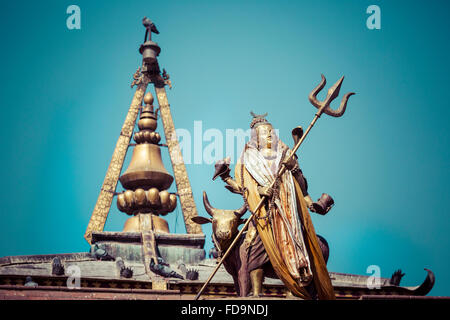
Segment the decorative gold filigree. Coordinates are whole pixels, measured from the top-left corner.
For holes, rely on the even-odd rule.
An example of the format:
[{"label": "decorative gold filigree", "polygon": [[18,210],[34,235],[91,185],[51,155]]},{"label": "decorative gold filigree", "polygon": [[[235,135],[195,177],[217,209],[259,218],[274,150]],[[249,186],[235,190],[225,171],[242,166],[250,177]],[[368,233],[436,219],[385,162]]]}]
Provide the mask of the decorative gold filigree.
[{"label": "decorative gold filigree", "polygon": [[162,77],[164,81],[164,84],[169,86],[169,89],[172,89],[172,83],[170,79],[170,75],[167,73],[165,69],[163,69]]},{"label": "decorative gold filigree", "polygon": [[203,234],[201,227],[190,219],[198,215],[195,203],[193,198],[192,191],[181,151],[176,134],[174,125],[165,89],[163,86],[155,85],[155,89],[159,105],[160,113],[163,124],[166,140],[172,164],[177,190],[180,200],[180,204],[183,214],[187,233],[192,234]]},{"label": "decorative gold filigree", "polygon": [[135,93],[125,120],[108,168],[100,193],[95,206],[85,234],[85,239],[91,244],[92,232],[95,231],[102,231],[104,227],[110,209],[114,194],[126,154],[130,141],[141,104],[149,81],[148,80],[144,74],[143,77]]},{"label": "decorative gold filigree", "polygon": [[145,77],[143,73],[141,71],[141,67],[138,67],[138,68],[134,74],[133,77],[133,82],[131,83],[131,87],[132,89],[135,85],[139,85],[143,83],[144,80],[145,82]]}]

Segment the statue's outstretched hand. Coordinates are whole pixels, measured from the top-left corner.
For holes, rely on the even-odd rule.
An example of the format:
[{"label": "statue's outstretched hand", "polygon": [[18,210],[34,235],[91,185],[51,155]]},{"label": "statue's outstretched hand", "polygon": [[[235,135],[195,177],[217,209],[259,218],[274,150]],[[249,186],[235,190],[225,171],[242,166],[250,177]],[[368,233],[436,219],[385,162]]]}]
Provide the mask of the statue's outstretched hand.
[{"label": "statue's outstretched hand", "polygon": [[309,205],[309,209],[313,212],[323,215],[327,214],[333,206],[334,202],[333,198],[329,195],[325,193],[323,193],[321,197],[317,200],[319,201],[314,202]]},{"label": "statue's outstretched hand", "polygon": [[219,175],[224,182],[227,178],[230,178],[230,170],[231,172],[230,165],[231,158],[227,157],[223,159],[216,162],[215,165],[215,172],[213,176],[212,180],[215,180]]}]

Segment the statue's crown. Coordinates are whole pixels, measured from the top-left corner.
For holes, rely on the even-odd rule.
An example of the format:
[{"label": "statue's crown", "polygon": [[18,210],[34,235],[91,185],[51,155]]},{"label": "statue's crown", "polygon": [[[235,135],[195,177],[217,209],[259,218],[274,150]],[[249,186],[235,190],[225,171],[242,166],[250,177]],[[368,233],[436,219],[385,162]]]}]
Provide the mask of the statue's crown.
[{"label": "statue's crown", "polygon": [[255,114],[252,110],[250,113],[253,117],[252,121],[250,125],[251,130],[252,129],[257,126],[265,123],[271,124],[264,118],[269,114],[267,113],[260,115]]}]

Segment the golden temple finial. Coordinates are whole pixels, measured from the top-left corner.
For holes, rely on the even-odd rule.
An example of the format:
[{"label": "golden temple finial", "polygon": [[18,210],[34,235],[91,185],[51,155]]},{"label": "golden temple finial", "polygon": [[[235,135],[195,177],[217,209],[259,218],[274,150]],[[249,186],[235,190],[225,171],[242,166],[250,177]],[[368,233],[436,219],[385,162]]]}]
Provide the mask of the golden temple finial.
[{"label": "golden temple finial", "polygon": [[[202,234],[201,227],[190,220],[198,215],[187,173],[176,134],[171,113],[164,86],[171,85],[167,72],[161,73],[157,59],[161,49],[151,38],[148,33],[155,32],[149,19],[144,18],[143,22],[147,32],[144,43],[140,45],[139,51],[142,55],[142,64],[133,75],[133,81],[130,87],[138,86],[135,93],[121,131],[95,206],[85,233],[85,239],[91,243],[93,233],[103,231],[113,198],[117,195],[117,204],[120,210],[132,215],[140,215],[141,222],[137,224],[147,230],[150,224],[150,229],[168,232],[168,226],[159,228],[151,218],[161,219],[167,225],[166,221],[158,216],[164,215],[174,210],[177,202],[176,194],[170,194],[167,190],[175,179],[181,209],[185,222],[187,234]],[[174,178],[165,170],[161,157],[160,145],[161,135],[155,131],[157,127],[157,118],[153,108],[154,96],[146,90],[149,83],[153,83],[155,90],[167,145],[173,169]],[[124,174],[120,175],[128,148],[134,145],[129,143],[140,111],[140,116],[138,122],[139,131],[134,134],[134,139],[136,143],[130,165]],[[119,179],[126,191],[118,194],[116,189]],[[146,104],[142,108],[142,100]]]},{"label": "golden temple finial", "polygon": [[139,231],[139,219],[137,216],[141,214],[151,215],[155,230],[162,232],[169,232],[167,222],[157,216],[168,214],[175,209],[177,202],[176,195],[167,191],[174,179],[166,170],[162,161],[160,147],[158,144],[161,139],[160,133],[155,132],[157,125],[157,120],[153,110],[153,104],[154,99],[152,94],[149,92],[144,95],[144,101],[145,105],[142,110],[138,123],[139,131],[134,134],[134,139],[136,143],[129,166],[119,179],[126,191],[117,195],[117,205],[119,210],[135,217],[129,219],[125,224],[124,231]]},{"label": "golden temple finial", "polygon": [[147,92],[144,97],[144,103],[147,105],[152,105],[154,101],[154,98],[152,94],[150,93],[152,92]]}]

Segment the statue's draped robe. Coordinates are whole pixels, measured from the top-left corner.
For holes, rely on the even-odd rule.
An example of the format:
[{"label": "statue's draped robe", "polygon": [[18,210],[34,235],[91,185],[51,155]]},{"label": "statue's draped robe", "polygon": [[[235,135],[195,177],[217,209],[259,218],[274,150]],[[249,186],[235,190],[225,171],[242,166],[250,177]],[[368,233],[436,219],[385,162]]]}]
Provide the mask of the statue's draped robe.
[{"label": "statue's draped robe", "polygon": [[[319,299],[335,299],[335,295],[316,235],[300,186],[288,170],[282,176],[276,205],[272,211],[271,223],[266,219],[259,219],[267,216],[266,210],[264,206],[256,213],[256,227],[275,272],[293,294],[305,299],[311,299],[310,295],[300,282],[299,268],[309,266],[312,273],[315,286]],[[277,158],[273,161],[272,168],[251,144],[247,145],[235,168],[235,179],[242,189],[246,190],[246,197],[251,213],[256,208],[261,199],[257,189],[258,185],[269,186],[276,174],[276,168],[281,161],[282,150],[288,147],[279,141],[277,153]]]}]

